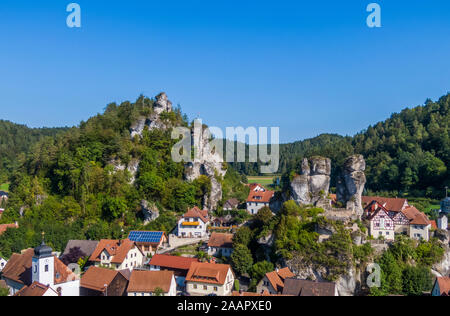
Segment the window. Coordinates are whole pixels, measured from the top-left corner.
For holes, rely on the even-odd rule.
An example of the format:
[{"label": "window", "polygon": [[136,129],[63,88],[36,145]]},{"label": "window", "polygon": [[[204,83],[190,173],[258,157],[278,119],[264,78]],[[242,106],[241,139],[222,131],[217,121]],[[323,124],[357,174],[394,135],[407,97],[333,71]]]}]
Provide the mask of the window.
[{"label": "window", "polygon": [[197,285],[195,283],[193,286],[194,289],[197,289]]},{"label": "window", "polygon": [[207,286],[205,284],[203,287],[204,290],[207,290]]},{"label": "window", "polygon": [[45,272],[48,272],[49,270],[49,266],[47,265],[45,265]]},{"label": "window", "polygon": [[218,291],[218,287],[214,287],[214,291],[217,292]]}]

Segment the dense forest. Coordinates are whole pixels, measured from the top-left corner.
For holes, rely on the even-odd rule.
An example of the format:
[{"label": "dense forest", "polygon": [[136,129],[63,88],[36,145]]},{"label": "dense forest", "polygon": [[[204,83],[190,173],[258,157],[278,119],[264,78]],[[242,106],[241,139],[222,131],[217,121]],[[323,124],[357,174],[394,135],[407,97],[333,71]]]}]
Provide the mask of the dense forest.
[{"label": "dense forest", "polygon": [[[30,150],[23,149],[22,156],[10,177],[10,197],[7,208],[1,219],[2,223],[19,222],[19,229],[9,229],[0,240],[0,255],[7,257],[28,247],[32,247],[39,243],[40,232],[45,231],[49,244],[57,250],[63,250],[68,239],[124,238],[130,229],[143,228],[169,232],[175,227],[177,216],[196,205],[201,206],[203,198],[211,188],[210,179],[203,176],[192,182],[183,181],[184,163],[175,163],[171,158],[171,149],[177,140],[171,140],[171,126],[190,126],[179,107],[172,112],[161,113],[160,118],[168,128],[150,130],[146,127],[141,136],[131,138],[130,127],[139,117],[146,117],[152,113],[154,100],[141,96],[135,103],[109,104],[104,112],[64,132],[55,132],[53,137],[43,137],[37,140]],[[240,175],[231,171],[221,180],[225,192],[224,197],[243,197],[246,188],[240,181]],[[160,218],[144,227],[140,205],[141,199],[146,199],[152,206],[160,211]],[[138,172],[133,175],[126,167],[134,160],[140,162]]]},{"label": "dense forest", "polygon": [[0,183],[6,182],[13,172],[20,164],[24,160],[26,155],[32,150],[33,146],[46,137],[52,137],[68,129],[66,128],[28,128],[27,126],[15,124],[8,121],[0,120]]},{"label": "dense forest", "polygon": [[[286,174],[300,171],[302,158],[316,155],[325,156],[332,159],[332,176],[336,174],[344,159],[353,154],[361,154],[366,158],[367,166],[366,174],[368,182],[365,188],[370,191],[391,195],[442,198],[445,186],[450,186],[450,138],[449,134],[450,118],[450,94],[442,97],[436,102],[429,100],[422,106],[404,110],[398,114],[394,114],[384,122],[380,122],[372,126],[352,137],[343,137],[338,135],[324,134],[312,139],[280,145],[280,168],[279,173]],[[237,170],[247,175],[257,175],[259,171],[259,164],[239,163],[233,165]]]}]

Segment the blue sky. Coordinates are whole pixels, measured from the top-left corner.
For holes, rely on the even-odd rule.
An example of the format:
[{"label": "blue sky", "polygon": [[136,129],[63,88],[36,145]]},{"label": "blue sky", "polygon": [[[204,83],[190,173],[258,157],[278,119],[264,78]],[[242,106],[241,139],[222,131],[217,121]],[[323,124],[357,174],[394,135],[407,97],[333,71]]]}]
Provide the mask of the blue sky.
[{"label": "blue sky", "polygon": [[[0,118],[26,124],[33,127],[75,125],[102,111],[108,103],[136,99],[140,93],[152,97],[162,90],[192,118],[199,114],[209,126],[280,126],[281,142],[304,139],[326,132],[352,135],[406,107],[422,104],[426,98],[436,99],[450,90],[450,18],[450,0],[336,1],[195,0],[125,1],[78,0],[82,10],[82,29],[71,29],[66,26],[66,5],[73,1],[1,0],[0,7]],[[366,24],[366,6],[371,2],[380,3],[382,10],[382,29],[369,29]]]}]

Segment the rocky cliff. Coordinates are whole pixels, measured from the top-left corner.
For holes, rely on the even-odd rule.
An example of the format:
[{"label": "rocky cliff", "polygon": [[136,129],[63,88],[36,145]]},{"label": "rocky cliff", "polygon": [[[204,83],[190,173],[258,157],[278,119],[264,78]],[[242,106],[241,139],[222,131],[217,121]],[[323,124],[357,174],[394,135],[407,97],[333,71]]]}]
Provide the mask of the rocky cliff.
[{"label": "rocky cliff", "polygon": [[328,198],[330,182],[331,168],[331,160],[323,157],[314,157],[310,159],[304,159],[302,165],[302,173],[294,178],[290,184],[291,198],[299,204],[306,205],[313,205],[321,207],[329,207],[331,202]]},{"label": "rocky cliff", "polygon": [[168,100],[167,94],[163,92],[156,96],[156,100],[154,103],[152,111],[147,117],[140,117],[130,128],[131,137],[133,138],[137,136],[141,137],[144,130],[147,125],[149,130],[158,129],[166,129],[168,128],[165,123],[161,120],[160,115],[165,112],[170,112],[173,110],[172,106],[172,102]]},{"label": "rocky cliff", "polygon": [[209,130],[203,128],[202,123],[199,124],[194,124],[194,127],[191,132],[192,142],[196,154],[193,162],[190,162],[185,165],[185,177],[187,181],[192,181],[203,175],[207,176],[211,181],[211,192],[209,196],[205,196],[203,208],[210,210],[216,210],[218,203],[222,198],[222,185],[219,180],[227,173],[223,166],[223,157],[211,147],[211,140]]},{"label": "rocky cliff", "polygon": [[355,155],[350,157],[345,161],[342,172],[339,176],[337,182],[337,200],[345,205],[346,209],[355,212],[358,216],[362,216],[363,212],[363,208],[361,198],[366,182],[365,172],[366,165],[365,158],[361,155]]}]

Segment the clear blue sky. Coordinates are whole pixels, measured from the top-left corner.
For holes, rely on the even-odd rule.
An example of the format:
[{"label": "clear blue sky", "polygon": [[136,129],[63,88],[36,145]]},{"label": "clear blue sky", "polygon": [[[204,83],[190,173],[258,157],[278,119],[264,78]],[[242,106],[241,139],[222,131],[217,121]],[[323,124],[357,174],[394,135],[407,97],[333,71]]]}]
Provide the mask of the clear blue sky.
[{"label": "clear blue sky", "polygon": [[152,97],[162,90],[192,118],[199,114],[210,126],[279,126],[282,142],[307,138],[326,132],[351,135],[408,106],[422,104],[428,97],[434,99],[450,91],[450,0],[404,0],[378,1],[382,8],[382,29],[371,29],[366,26],[366,5],[373,1],[350,0],[334,1],[196,0],[139,0],[121,1],[77,0],[82,9],[82,29],[69,29],[66,25],[66,5],[73,1],[1,0],[0,8],[0,118],[27,124],[33,127],[75,125],[102,111],[108,103],[135,99],[142,93]]}]

